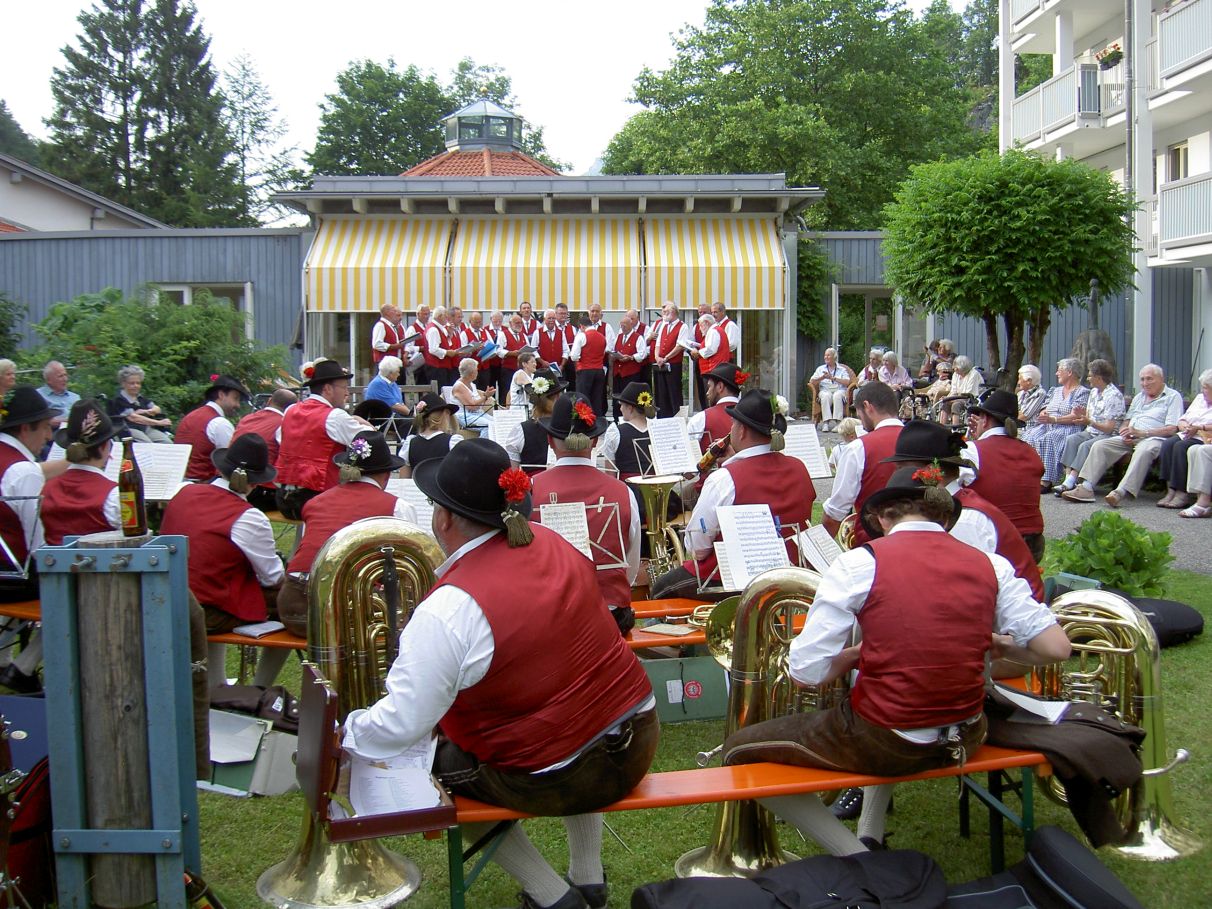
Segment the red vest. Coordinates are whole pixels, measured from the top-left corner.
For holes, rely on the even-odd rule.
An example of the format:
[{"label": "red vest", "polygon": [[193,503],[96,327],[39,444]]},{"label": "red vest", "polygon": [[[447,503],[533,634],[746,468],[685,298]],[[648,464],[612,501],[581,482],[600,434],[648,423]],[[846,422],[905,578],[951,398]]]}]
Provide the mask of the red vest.
[{"label": "red vest", "polygon": [[[495,336],[486,328],[482,327],[478,330],[466,325],[464,332],[464,339],[466,343],[472,344],[476,345],[477,349],[481,348],[487,343],[495,340]],[[477,358],[481,370],[488,368],[491,364],[490,358]]]},{"label": "red vest", "polygon": [[428,346],[427,337],[427,332],[430,322],[422,323],[418,320],[413,322],[412,333],[416,336],[413,342],[422,353],[426,351]]},{"label": "red vest", "polygon": [[966,508],[970,508],[983,514],[993,523],[998,539],[996,553],[1010,562],[1016,575],[1028,583],[1035,599],[1044,603],[1044,587],[1040,570],[1022,536],[1001,510],[990,503],[969,487],[961,487],[954,496]]},{"label": "red vest", "polygon": [[533,335],[536,329],[539,328],[541,323],[533,316],[529,319],[523,318],[523,330],[526,335],[529,336]]},{"label": "red vest", "polygon": [[[590,539],[597,542],[606,552],[591,546],[595,564],[625,562],[633,499],[630,487],[595,468],[581,465],[565,465],[551,468],[533,477],[532,499],[536,507],[551,500],[550,495],[554,493],[558,502],[585,502]],[[612,607],[625,607],[631,605],[631,588],[625,568],[597,569],[596,576],[606,603]],[[613,508],[609,511],[595,507],[600,498],[607,503],[617,503],[617,525],[613,517]],[[623,550],[618,551],[620,530]]]},{"label": "red vest", "polygon": [[[784,537],[788,538],[787,551],[792,564],[798,564],[797,545],[791,537],[795,529],[789,525],[798,524],[800,530],[808,528],[816,495],[814,486],[803,462],[776,452],[740,459],[733,458],[722,468],[731,474],[735,489],[733,505],[769,504],[773,517],[778,519]],[[704,578],[718,566],[715,557],[713,553],[699,562],[699,577]],[[693,573],[695,569],[693,561],[689,560],[682,566]]]},{"label": "red vest", "polygon": [[183,535],[189,538],[188,572],[190,589],[201,604],[217,608],[247,622],[265,621],[267,615],[265,600],[253,567],[244,554],[232,541],[230,535],[232,526],[251,506],[241,497],[227,490],[208,484],[195,484],[183,487],[167,504],[160,532],[164,535]]},{"label": "red vest", "polygon": [[368,482],[352,482],[338,485],[309,500],[303,508],[304,533],[299,545],[287,566],[289,572],[308,572],[320,548],[339,530],[358,520],[369,517],[393,515],[398,501],[397,497]]},{"label": "red vest", "polygon": [[104,504],[111,490],[116,489],[116,483],[103,475],[92,471],[69,468],[66,472],[48,481],[44,487],[41,514],[46,543],[50,545],[62,545],[65,535],[81,535],[114,530],[104,515]]},{"label": "red vest", "polygon": [[710,357],[704,357],[700,359],[699,368],[701,375],[712,371],[718,366],[731,360],[731,352],[726,332],[723,325],[713,325],[710,330],[716,332],[719,337],[719,345],[715,354]]},{"label": "red vest", "polygon": [[656,353],[672,364],[681,363],[684,356],[684,349],[676,344],[682,328],[682,322],[675,320],[667,323],[663,321],[659,324],[656,337]]},{"label": "red vest", "polygon": [[[0,502],[0,534],[8,545],[19,564],[14,567],[6,556],[0,551],[0,570],[12,570],[21,566],[29,553],[26,533],[17,514],[8,503]],[[0,443],[0,478],[13,465],[28,460],[21,452],[9,445]]]},{"label": "red vest", "polygon": [[1001,510],[1022,535],[1042,533],[1044,524],[1039,505],[1039,487],[1044,471],[1043,462],[1033,447],[1025,442],[998,434],[976,441],[980,467],[977,478],[971,485],[972,489]]},{"label": "red vest", "polygon": [[[638,328],[627,335],[620,334],[616,335],[615,352],[619,354],[635,355],[639,341],[643,335]],[[616,377],[625,378],[639,374],[641,370],[641,362],[633,361],[617,361],[614,365],[614,373]]]},{"label": "red vest", "polygon": [[221,416],[208,404],[204,404],[186,414],[181,420],[174,435],[174,441],[178,444],[188,444],[192,446],[184,475],[186,479],[205,482],[218,477],[218,472],[211,459],[215,446],[207,436],[206,429],[212,419],[226,419]]},{"label": "red vest", "polygon": [[344,451],[346,447],[328,437],[325,424],[332,408],[325,400],[314,397],[289,407],[282,418],[277,481],[281,486],[292,485],[322,492],[339,484],[339,470],[332,460],[333,456]]},{"label": "red vest", "polygon": [[[925,531],[900,531],[867,543],[877,562],[872,588],[857,616],[863,635],[858,678],[850,696],[854,712],[872,724],[891,729],[909,729],[956,724],[981,712],[984,700],[984,657],[990,646],[998,587],[996,575],[986,555],[949,535]],[[926,590],[945,591],[943,596],[920,596]]]},{"label": "red vest", "polygon": [[558,327],[550,335],[546,328],[540,327],[538,334],[538,357],[545,362],[559,364],[564,357],[565,345],[564,334]]},{"label": "red vest", "polygon": [[463,357],[456,352],[464,345],[464,325],[460,323],[459,325],[448,326],[447,331],[448,349],[456,351],[445,358],[445,365],[449,368],[457,369],[461,360]]},{"label": "red vest", "polygon": [[[276,466],[278,461],[279,445],[277,434],[282,422],[283,415],[275,410],[265,408],[245,415],[237,424],[233,436],[233,442],[241,436],[251,432],[261,436],[267,442],[269,463]],[[272,482],[259,485],[269,488],[275,488],[277,483]]]},{"label": "red vest", "polygon": [[[446,326],[434,322],[430,327],[437,329],[439,345],[443,350],[449,350],[456,346],[457,342]],[[426,365],[435,368],[447,368],[451,366],[451,356],[438,357],[430,353],[427,342],[423,354]],[[457,367],[457,357],[456,361],[453,365]]]},{"label": "red vest", "polygon": [[[651,684],[608,612],[595,579],[592,564],[554,532],[533,524],[534,539],[523,556],[529,564],[542,567],[540,571],[519,571],[519,551],[509,548],[504,534],[497,535],[454,563],[438,586],[455,586],[474,598],[492,628],[494,648],[489,671],[479,683],[459,692],[441,723],[442,731],[455,743],[488,765],[524,771],[538,770],[571,756],[651,696]],[[565,629],[560,647],[551,647],[546,628]],[[502,588],[501,579],[509,578],[508,590]]]},{"label": "red vest", "polygon": [[[517,351],[528,345],[528,336],[524,333],[515,335],[511,329],[507,327],[502,329],[502,335],[505,341],[505,351]],[[503,359],[503,367],[511,373],[518,368],[518,360],[516,352],[506,355]]]},{"label": "red vest", "polygon": [[[856,514],[861,514],[862,507],[866,500],[873,492],[884,488],[898,465],[894,463],[881,463],[883,459],[892,456],[895,452],[896,443],[902,428],[901,426],[885,426],[859,437],[865,454],[864,467],[861,475],[859,491],[853,507]],[[860,522],[855,527],[854,545],[857,546],[867,542],[870,538]]]},{"label": "red vest", "polygon": [[570,347],[573,342],[577,331],[570,321],[568,321],[559,326],[565,337],[565,340]]},{"label": "red vest", "polygon": [[584,339],[577,364],[577,370],[601,370],[604,366],[606,347],[604,327],[600,331],[592,328],[583,331]]},{"label": "red vest", "polygon": [[[402,337],[401,330],[386,319],[379,319],[384,327],[384,340],[387,345],[394,345],[399,343]],[[378,364],[386,355],[401,357],[401,350],[385,352],[372,347],[371,353],[373,363]]]},{"label": "red vest", "polygon": [[726,412],[726,407],[734,405],[736,401],[725,403],[718,403],[710,407],[704,412],[705,422],[705,431],[699,440],[701,451],[705,453],[710,444],[721,439],[730,432],[732,419]]}]

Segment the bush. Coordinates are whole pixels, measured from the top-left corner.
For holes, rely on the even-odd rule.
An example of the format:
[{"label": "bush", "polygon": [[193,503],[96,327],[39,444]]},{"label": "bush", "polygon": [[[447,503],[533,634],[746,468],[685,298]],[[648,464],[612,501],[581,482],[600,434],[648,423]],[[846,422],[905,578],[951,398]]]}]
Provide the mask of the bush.
[{"label": "bush", "polygon": [[254,393],[267,388],[287,362],[287,352],[282,346],[261,349],[245,337],[245,315],[203,293],[196,294],[191,305],[124,297],[120,290],[110,287],[98,293],[82,295],[69,302],[54,304],[43,321],[34,325],[34,331],[46,342],[30,354],[27,361],[39,364],[57,358],[72,368],[72,388],[83,396],[116,393],[118,369],[131,363],[147,371],[143,392],[175,420],[201,402],[211,374],[224,373],[239,379]]},{"label": "bush", "polygon": [[1163,591],[1162,580],[1168,565],[1175,558],[1170,552],[1171,534],[1163,532],[1151,532],[1114,511],[1104,510],[1095,513],[1081,524],[1075,532],[1049,546],[1049,556],[1056,570],[1097,579],[1105,586],[1121,590],[1131,596],[1159,596]]},{"label": "bush", "polygon": [[27,309],[25,305],[13,299],[5,291],[0,291],[0,357],[11,358],[15,355],[22,340],[22,336],[17,327],[25,316]]}]

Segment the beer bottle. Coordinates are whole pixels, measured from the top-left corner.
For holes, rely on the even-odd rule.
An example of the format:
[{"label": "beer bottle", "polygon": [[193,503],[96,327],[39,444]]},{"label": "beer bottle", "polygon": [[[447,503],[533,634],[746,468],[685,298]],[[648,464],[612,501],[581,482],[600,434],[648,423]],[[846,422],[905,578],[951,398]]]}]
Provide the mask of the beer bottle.
[{"label": "beer bottle", "polygon": [[698,468],[702,473],[713,469],[715,464],[725,453],[731,444],[730,433],[724,436],[710,445],[703,455],[698,463]]},{"label": "beer bottle", "polygon": [[122,531],[124,536],[131,537],[146,535],[148,528],[144,496],[144,488],[142,475],[133,451],[133,439],[128,437],[123,440],[123,452],[118,484]]}]

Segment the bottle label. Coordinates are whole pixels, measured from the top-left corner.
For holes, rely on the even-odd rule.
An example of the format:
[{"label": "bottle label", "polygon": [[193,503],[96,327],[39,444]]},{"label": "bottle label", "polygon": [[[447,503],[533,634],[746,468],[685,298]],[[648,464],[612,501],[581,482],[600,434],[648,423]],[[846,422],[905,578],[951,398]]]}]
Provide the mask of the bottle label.
[{"label": "bottle label", "polygon": [[124,459],[121,464],[120,473],[126,471],[133,470],[133,465],[131,461],[127,459]]},{"label": "bottle label", "polygon": [[121,524],[124,529],[131,529],[139,527],[140,522],[137,505],[137,494],[133,491],[123,491],[119,493]]}]

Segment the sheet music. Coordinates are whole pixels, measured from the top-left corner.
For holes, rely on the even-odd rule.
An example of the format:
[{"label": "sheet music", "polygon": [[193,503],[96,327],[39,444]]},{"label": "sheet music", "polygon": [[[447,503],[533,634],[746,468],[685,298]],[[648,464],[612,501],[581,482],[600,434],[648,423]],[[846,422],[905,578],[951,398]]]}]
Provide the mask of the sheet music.
[{"label": "sheet music", "polygon": [[352,754],[350,758],[350,802],[357,816],[365,816],[436,807],[440,802],[440,795],[431,778],[431,769],[436,746],[436,738],[429,738],[395,757],[383,760],[369,760]]},{"label": "sheet music", "polygon": [[[135,442],[133,446],[134,455],[143,477],[145,499],[149,501],[167,501],[173,497],[184,481],[184,476],[192,446],[184,443],[174,444]],[[116,440],[104,471],[106,476],[117,483],[121,465],[122,447]],[[64,449],[54,444],[47,460],[62,460],[65,456]]]},{"label": "sheet music", "polygon": [[700,453],[697,444],[693,444],[689,437],[685,420],[678,417],[649,420],[648,424],[653,470],[658,475],[696,473]]},{"label": "sheet music", "polygon": [[723,590],[729,592],[740,590],[733,576],[725,544],[720,541],[715,541],[713,547],[717,561],[720,580]]},{"label": "sheet music", "polygon": [[502,408],[494,411],[489,428],[488,437],[503,447],[513,428],[522,424],[526,418],[525,410],[518,408]]},{"label": "sheet music", "polygon": [[841,548],[822,525],[815,525],[797,535],[797,543],[804,558],[813,569],[823,574],[837,557],[842,554]]},{"label": "sheet music", "polygon": [[585,504],[581,502],[540,504],[540,523],[557,533],[580,551],[589,559],[593,560]]},{"label": "sheet music", "polygon": [[769,504],[722,506],[717,509],[722,538],[726,549],[736,589],[743,589],[756,575],[773,568],[790,567],[785,544],[777,531]]},{"label": "sheet music", "polygon": [[386,491],[412,505],[416,512],[418,525],[428,531],[432,526],[433,507],[426,496],[417,486],[413,478],[399,478],[394,476],[387,482]]},{"label": "sheet music", "polygon": [[784,454],[801,460],[807,468],[812,479],[831,478],[832,474],[821,446],[815,424],[805,422],[789,424],[786,432]]}]

